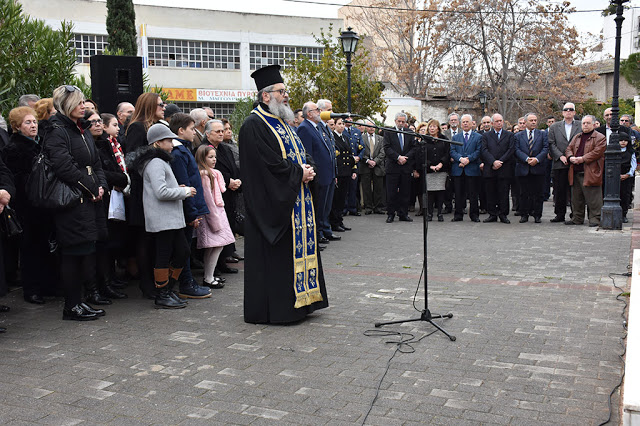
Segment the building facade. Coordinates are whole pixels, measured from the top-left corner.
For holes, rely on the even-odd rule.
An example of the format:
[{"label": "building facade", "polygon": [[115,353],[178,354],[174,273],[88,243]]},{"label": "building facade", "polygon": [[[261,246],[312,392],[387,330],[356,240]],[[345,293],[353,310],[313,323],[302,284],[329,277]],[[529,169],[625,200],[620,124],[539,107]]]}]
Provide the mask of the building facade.
[{"label": "building facade", "polygon": [[[255,95],[255,85],[249,74],[261,66],[278,63],[286,67],[291,58],[307,55],[312,60],[319,61],[323,52],[314,37],[331,25],[335,28],[342,27],[342,20],[244,13],[174,7],[135,5],[139,55],[143,57],[143,66],[151,84],[159,86],[169,93],[169,102],[176,103],[184,110],[205,106],[211,107],[217,116],[226,117],[231,113],[237,100]],[[62,20],[72,21],[74,25],[74,45],[77,55],[77,72],[90,78],[89,57],[102,53],[109,43],[106,28],[107,3],[93,0],[22,0],[24,12],[32,17],[41,19],[54,28],[59,28]]]}]

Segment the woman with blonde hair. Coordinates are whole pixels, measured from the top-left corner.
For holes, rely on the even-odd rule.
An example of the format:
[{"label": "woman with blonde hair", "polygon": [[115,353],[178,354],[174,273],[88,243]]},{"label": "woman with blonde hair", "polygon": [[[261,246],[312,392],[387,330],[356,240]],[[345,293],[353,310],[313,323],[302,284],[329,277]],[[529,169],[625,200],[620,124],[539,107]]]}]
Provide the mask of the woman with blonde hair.
[{"label": "woman with blonde hair", "polygon": [[36,113],[36,117],[38,121],[47,120],[56,114],[56,110],[53,105],[53,98],[43,98],[36,102],[34,106],[34,109]]}]

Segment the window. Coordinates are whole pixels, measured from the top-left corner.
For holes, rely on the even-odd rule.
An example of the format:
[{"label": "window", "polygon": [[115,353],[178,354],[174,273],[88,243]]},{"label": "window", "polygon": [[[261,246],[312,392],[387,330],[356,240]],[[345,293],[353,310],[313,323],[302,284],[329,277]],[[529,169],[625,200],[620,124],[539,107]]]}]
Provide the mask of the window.
[{"label": "window", "polygon": [[106,47],[108,47],[108,42],[107,40],[108,36],[104,35],[80,34],[75,34],[74,38],[71,42],[72,46],[75,50],[76,54],[76,63],[90,63],[90,57],[96,55],[101,55]]},{"label": "window", "polygon": [[207,107],[211,108],[214,112],[214,117],[218,119],[225,118],[229,118],[235,108],[235,103],[214,103],[192,102],[174,102],[184,113],[188,113],[192,110],[196,108],[202,108]]},{"label": "window", "polygon": [[148,53],[150,66],[165,67],[173,67],[219,69],[225,69],[240,70],[240,43],[178,40],[156,39],[148,38]]},{"label": "window", "polygon": [[250,69],[255,70],[263,66],[274,64],[278,64],[286,68],[292,60],[294,61],[303,56],[307,56],[313,63],[319,63],[323,53],[323,48],[319,47],[300,47],[256,44],[250,44]]}]

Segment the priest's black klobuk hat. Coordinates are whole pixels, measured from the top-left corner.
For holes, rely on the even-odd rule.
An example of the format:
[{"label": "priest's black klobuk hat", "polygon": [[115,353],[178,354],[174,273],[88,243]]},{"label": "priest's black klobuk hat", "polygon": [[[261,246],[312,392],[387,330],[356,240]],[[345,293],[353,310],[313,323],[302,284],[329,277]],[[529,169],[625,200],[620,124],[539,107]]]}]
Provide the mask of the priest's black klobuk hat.
[{"label": "priest's black klobuk hat", "polygon": [[255,81],[258,92],[266,87],[279,83],[284,83],[283,79],[280,73],[281,65],[275,64],[258,69],[251,74],[251,76]]}]

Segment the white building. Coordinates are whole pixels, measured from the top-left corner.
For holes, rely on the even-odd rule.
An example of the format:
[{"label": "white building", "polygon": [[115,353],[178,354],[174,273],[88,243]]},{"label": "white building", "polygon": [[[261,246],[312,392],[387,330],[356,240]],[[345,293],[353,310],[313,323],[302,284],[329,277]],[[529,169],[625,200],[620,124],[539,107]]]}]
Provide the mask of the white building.
[{"label": "white building", "polygon": [[[332,25],[336,29],[342,27],[342,20],[333,19],[284,16],[156,6],[135,5],[139,53],[144,59],[144,71],[148,74],[151,84],[160,86],[170,93],[169,101],[177,104],[184,110],[205,106],[211,106],[217,116],[229,116],[237,100],[255,94],[255,85],[250,75],[255,69],[268,64],[279,63],[286,66],[286,58],[308,55],[312,60],[319,60],[323,53],[313,37]],[[21,0],[24,12],[32,17],[42,19],[53,28],[60,28],[60,21],[65,20],[74,22],[75,46],[78,57],[77,72],[90,77],[89,56],[101,53],[108,44],[106,27],[107,3],[91,0]]]}]

